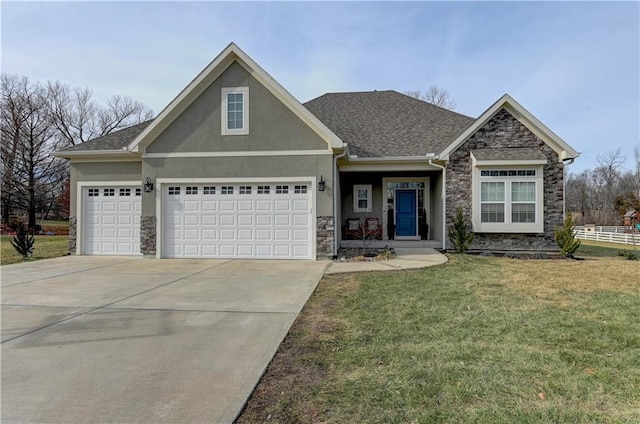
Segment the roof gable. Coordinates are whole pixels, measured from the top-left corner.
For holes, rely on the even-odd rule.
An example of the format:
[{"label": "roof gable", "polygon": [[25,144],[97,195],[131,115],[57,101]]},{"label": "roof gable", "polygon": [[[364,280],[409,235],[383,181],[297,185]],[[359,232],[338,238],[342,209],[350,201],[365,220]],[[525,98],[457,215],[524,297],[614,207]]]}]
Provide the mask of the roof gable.
[{"label": "roof gable", "polygon": [[444,160],[448,160],[451,153],[455,151],[473,135],[495,116],[500,110],[504,109],[533,133],[553,149],[558,155],[561,161],[567,159],[572,159],[578,157],[579,153],[570,146],[510,96],[505,94],[482,114],[450,144],[440,153],[439,158]]},{"label": "roof gable", "polygon": [[322,138],[327,142],[328,148],[343,148],[343,143],[339,138],[285,89],[234,43],[230,43],[190,84],[186,86],[170,104],[166,107],[162,111],[151,124],[144,129],[126,148],[131,151],[138,151],[143,149],[163,131],[212,83],[235,61],[244,68],[277,98]]}]

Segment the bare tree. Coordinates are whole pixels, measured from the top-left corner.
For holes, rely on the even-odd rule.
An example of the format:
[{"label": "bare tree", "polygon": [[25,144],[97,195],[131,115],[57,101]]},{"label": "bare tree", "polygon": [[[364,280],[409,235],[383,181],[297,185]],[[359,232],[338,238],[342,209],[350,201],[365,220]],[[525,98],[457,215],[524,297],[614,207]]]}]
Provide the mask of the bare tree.
[{"label": "bare tree", "polygon": [[2,159],[0,163],[2,174],[1,201],[3,222],[7,222],[13,211],[23,211],[28,215],[28,227],[35,228],[37,213],[45,213],[53,208],[60,208],[57,199],[64,195],[68,177],[68,163],[51,155],[53,151],[89,140],[152,118],[153,112],[143,104],[126,96],[113,96],[103,105],[97,104],[92,98],[92,92],[87,88],[74,88],[58,82],[43,84],[31,82],[25,77],[1,74],[1,113]]},{"label": "bare tree", "polygon": [[97,137],[103,136],[112,132],[153,118],[153,112],[142,103],[127,96],[114,95],[108,99],[105,105],[98,105],[93,99],[92,91],[88,88],[73,88],[68,85],[57,82],[53,83],[48,82],[48,90],[51,97],[50,108],[62,145],[72,146]]},{"label": "bare tree", "polygon": [[419,90],[407,90],[404,94],[437,106],[454,111],[456,111],[457,105],[447,90],[434,85],[432,85],[427,91]]},{"label": "bare tree", "polygon": [[36,224],[36,213],[48,202],[59,173],[57,168],[61,162],[52,159],[50,154],[55,148],[55,127],[49,111],[47,90],[39,83],[30,83],[28,79],[2,75],[2,120],[1,124],[3,139],[7,141],[7,155],[2,157],[3,171],[3,205],[7,205],[7,215],[11,207],[26,211],[28,218],[28,228],[34,228]]}]

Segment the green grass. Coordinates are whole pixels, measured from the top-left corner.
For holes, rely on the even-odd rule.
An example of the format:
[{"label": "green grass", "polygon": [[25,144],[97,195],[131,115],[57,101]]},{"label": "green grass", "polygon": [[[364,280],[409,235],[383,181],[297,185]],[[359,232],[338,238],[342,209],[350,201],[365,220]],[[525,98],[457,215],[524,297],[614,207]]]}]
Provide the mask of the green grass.
[{"label": "green grass", "polygon": [[[627,245],[616,243],[597,242],[595,241],[581,240],[581,244],[575,255],[577,257],[591,256],[608,257],[613,257],[618,256],[620,251],[625,250],[633,250],[633,245]],[[636,248],[640,253],[640,237],[638,235]]]},{"label": "green grass", "polygon": [[294,325],[251,398],[239,422],[277,422],[284,423],[329,422],[404,423],[467,422],[481,423],[640,422],[640,278],[640,264],[618,258],[594,258],[583,261],[559,260],[520,260],[454,255],[446,265],[415,271],[335,275],[324,278]]},{"label": "green grass", "polygon": [[37,222],[43,226],[69,226],[69,221],[67,220],[42,220],[41,222]]},{"label": "green grass", "polygon": [[[65,235],[59,236],[35,236],[34,252],[33,259],[26,260],[35,260],[62,256],[69,253],[69,238]],[[0,236],[0,264],[5,265],[24,261],[22,257],[13,247],[10,243],[12,236],[3,236]]]}]

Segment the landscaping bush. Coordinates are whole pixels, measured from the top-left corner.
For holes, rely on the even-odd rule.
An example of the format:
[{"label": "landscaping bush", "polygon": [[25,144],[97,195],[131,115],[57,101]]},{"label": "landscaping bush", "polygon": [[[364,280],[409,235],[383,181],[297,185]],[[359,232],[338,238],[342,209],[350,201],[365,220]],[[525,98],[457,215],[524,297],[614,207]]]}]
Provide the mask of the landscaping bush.
[{"label": "landscaping bush", "polygon": [[462,208],[458,208],[456,214],[453,224],[448,233],[449,237],[457,252],[464,253],[468,250],[474,238],[474,235],[467,225]]},{"label": "landscaping bush", "polygon": [[35,240],[34,235],[28,233],[27,227],[22,223],[17,223],[15,227],[16,234],[10,242],[17,252],[25,258],[33,255],[33,251]]},{"label": "landscaping bush", "polygon": [[568,214],[564,222],[562,227],[556,227],[555,232],[555,240],[563,255],[569,258],[574,258],[574,254],[580,246],[580,240],[575,238],[575,226],[571,214]]}]

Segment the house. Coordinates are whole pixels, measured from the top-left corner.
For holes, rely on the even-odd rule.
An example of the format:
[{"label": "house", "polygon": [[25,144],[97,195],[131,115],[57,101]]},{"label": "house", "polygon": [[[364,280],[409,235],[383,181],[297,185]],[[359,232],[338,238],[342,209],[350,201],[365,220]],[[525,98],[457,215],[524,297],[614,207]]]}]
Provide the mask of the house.
[{"label": "house", "polygon": [[452,248],[446,234],[458,207],[463,209],[475,233],[472,249],[509,250],[554,250],[554,228],[562,223],[564,206],[563,186],[564,164],[579,154],[507,94],[474,119],[392,91],[329,93],[302,105],[233,42],[212,62],[154,119],[58,152],[57,156],[70,159],[71,185],[70,248],[78,255],[140,255],[162,258],[187,257],[292,258],[309,259],[333,257],[340,246],[351,242],[342,239],[346,223],[376,218],[382,230],[376,232],[382,243]]},{"label": "house", "polygon": [[640,223],[640,213],[633,209],[631,209],[627,211],[623,217],[623,225],[626,226],[634,226],[639,223]]}]

